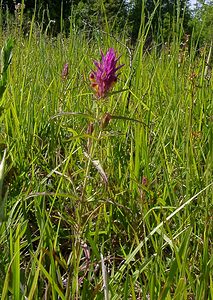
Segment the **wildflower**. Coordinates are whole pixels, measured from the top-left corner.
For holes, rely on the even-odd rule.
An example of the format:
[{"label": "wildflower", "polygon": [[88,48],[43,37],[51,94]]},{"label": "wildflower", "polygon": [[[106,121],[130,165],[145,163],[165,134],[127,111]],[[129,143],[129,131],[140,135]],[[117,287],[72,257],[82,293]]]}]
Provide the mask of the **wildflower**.
[{"label": "wildflower", "polygon": [[101,52],[101,56],[102,58],[100,62],[96,61],[94,61],[94,65],[95,65],[97,69],[96,70],[91,72],[90,76],[91,86],[94,90],[96,93],[97,98],[102,98],[106,97],[108,93],[112,88],[117,81],[118,74],[115,73],[124,65],[120,65],[116,67],[116,65],[120,57],[116,57],[116,53],[114,49],[110,48],[106,54],[105,57],[102,51]]},{"label": "wildflower", "polygon": [[142,184],[143,186],[147,186],[148,184],[148,180],[146,176],[143,176],[142,179]]},{"label": "wildflower", "polygon": [[103,117],[101,121],[101,128],[104,129],[108,126],[109,123],[112,118],[112,115],[111,117],[110,113],[107,112]]},{"label": "wildflower", "polygon": [[189,77],[189,80],[194,80],[197,76],[198,75],[194,72],[192,72]]},{"label": "wildflower", "polygon": [[63,80],[67,79],[68,74],[69,72],[68,63],[67,63],[65,64],[64,64],[61,77],[62,77]]},{"label": "wildflower", "polygon": [[15,4],[15,9],[17,12],[21,11],[22,7],[24,9],[25,8],[25,4],[23,3],[24,4],[20,3],[16,3],[18,4]]}]

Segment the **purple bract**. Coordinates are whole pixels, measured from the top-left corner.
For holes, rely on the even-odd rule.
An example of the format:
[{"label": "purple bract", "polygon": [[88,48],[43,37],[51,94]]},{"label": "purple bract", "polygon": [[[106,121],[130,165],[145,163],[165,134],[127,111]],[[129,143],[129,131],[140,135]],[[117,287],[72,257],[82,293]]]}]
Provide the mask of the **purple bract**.
[{"label": "purple bract", "polygon": [[67,79],[69,72],[69,68],[68,63],[65,63],[63,67],[62,74],[63,75],[61,75],[63,80]]},{"label": "purple bract", "polygon": [[114,49],[110,48],[106,54],[105,57],[102,51],[101,52],[101,60],[100,62],[96,61],[94,61],[95,67],[96,65],[96,70],[91,72],[90,76],[91,86],[95,92],[97,97],[98,98],[102,98],[106,97],[108,93],[112,88],[117,81],[118,74],[116,74],[117,70],[119,70],[123,65],[116,66],[118,61],[120,57],[117,57]]}]

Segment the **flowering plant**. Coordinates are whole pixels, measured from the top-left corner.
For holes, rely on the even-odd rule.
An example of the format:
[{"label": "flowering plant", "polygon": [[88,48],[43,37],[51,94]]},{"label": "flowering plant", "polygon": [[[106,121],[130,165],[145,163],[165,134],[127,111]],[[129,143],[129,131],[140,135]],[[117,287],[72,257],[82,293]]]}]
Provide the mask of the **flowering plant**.
[{"label": "flowering plant", "polygon": [[91,86],[95,92],[98,99],[99,98],[103,98],[107,96],[108,92],[112,89],[114,85],[117,81],[118,74],[115,73],[124,65],[121,65],[117,66],[117,63],[120,57],[121,56],[117,57],[114,49],[110,48],[107,52],[105,56],[101,50],[101,61],[94,61],[94,65],[96,66],[96,70],[91,72],[90,76]]},{"label": "flowering plant", "polygon": [[67,79],[69,72],[69,67],[68,63],[65,63],[63,67],[61,76],[63,80]]}]

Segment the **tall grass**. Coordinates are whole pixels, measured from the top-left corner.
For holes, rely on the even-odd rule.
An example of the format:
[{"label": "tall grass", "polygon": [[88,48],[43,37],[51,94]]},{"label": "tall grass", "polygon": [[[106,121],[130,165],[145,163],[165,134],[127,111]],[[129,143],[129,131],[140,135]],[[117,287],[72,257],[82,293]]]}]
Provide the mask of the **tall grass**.
[{"label": "tall grass", "polygon": [[[15,38],[12,63],[9,71],[7,88],[1,101],[0,124],[1,128],[0,145],[4,169],[3,198],[7,197],[6,220],[0,220],[0,289],[1,299],[195,299],[212,299],[212,219],[213,121],[212,80],[204,77],[208,47],[200,54],[195,51],[193,38],[189,51],[180,47],[181,33],[175,42],[159,52],[155,47],[144,53],[144,38],[147,28],[142,29],[141,36],[130,59],[125,41],[105,33],[99,33],[96,41],[87,39],[85,35],[72,29],[67,39],[62,34],[55,38],[50,38],[40,32],[33,22],[28,36],[18,33],[10,32]],[[112,94],[106,101],[95,100],[89,85],[88,77],[93,65],[92,60],[100,56],[99,47],[106,53],[107,47],[114,47],[121,56],[120,62],[125,64],[114,90],[120,92]],[[101,128],[99,118],[107,112],[114,117],[105,129]],[[60,79],[64,62],[69,64],[69,77],[65,80]],[[94,122],[94,132],[89,135],[87,130],[90,122]],[[3,149],[7,149],[5,158]]]}]

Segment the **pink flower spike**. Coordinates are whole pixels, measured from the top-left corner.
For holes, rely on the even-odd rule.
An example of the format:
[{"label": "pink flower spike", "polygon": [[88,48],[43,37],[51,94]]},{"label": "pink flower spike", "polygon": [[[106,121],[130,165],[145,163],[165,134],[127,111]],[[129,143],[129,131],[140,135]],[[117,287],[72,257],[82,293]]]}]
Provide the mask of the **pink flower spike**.
[{"label": "pink flower spike", "polygon": [[65,63],[63,67],[62,73],[61,77],[62,75],[62,80],[63,80],[67,79],[69,71],[69,68],[68,63]]},{"label": "pink flower spike", "polygon": [[91,72],[90,76],[91,86],[95,92],[98,99],[99,98],[103,98],[107,96],[108,92],[112,89],[114,85],[117,81],[118,74],[115,73],[124,65],[122,65],[116,66],[120,56],[118,58],[114,49],[110,47],[105,56],[102,50],[100,51],[101,55],[101,60],[100,62],[96,61],[94,61],[94,65],[96,66],[96,70]]}]

